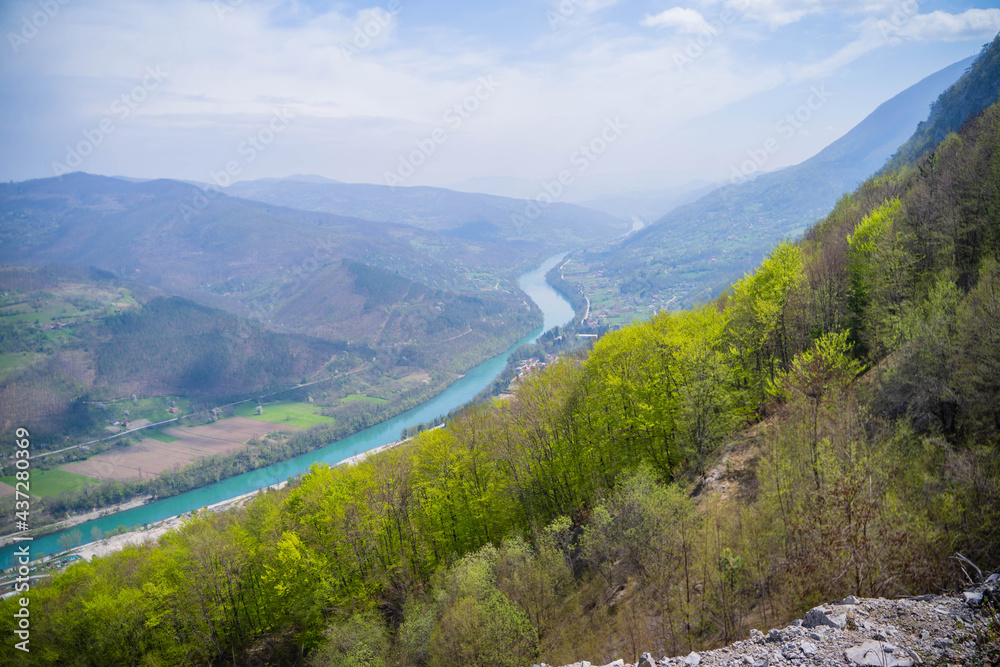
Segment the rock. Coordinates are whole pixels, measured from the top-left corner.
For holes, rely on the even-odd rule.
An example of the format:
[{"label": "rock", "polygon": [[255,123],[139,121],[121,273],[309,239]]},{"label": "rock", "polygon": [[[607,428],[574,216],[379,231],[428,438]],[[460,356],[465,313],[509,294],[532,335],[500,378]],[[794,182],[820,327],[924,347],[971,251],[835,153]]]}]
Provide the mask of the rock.
[{"label": "rock", "polygon": [[935,648],[944,649],[950,648],[953,644],[952,640],[945,638],[935,638],[932,642],[932,644]]},{"label": "rock", "polygon": [[656,663],[651,654],[647,652],[643,653],[638,662],[636,667],[656,667]]},{"label": "rock", "polygon": [[690,667],[697,667],[701,662],[701,656],[696,652],[691,652],[688,656],[684,658],[684,664]]},{"label": "rock", "polygon": [[982,603],[984,592],[983,590],[973,590],[962,592],[963,600],[968,606],[975,607],[979,607]]},{"label": "rock", "polygon": [[797,627],[801,627],[803,625],[803,621],[800,619],[796,619],[798,620],[794,620],[791,624],[791,626]]},{"label": "rock", "polygon": [[784,642],[786,638],[784,633],[780,630],[776,629],[771,629],[765,641],[779,643]]},{"label": "rock", "polygon": [[814,654],[818,651],[818,647],[816,645],[809,642],[803,642],[801,645],[801,650],[805,655],[810,656]]},{"label": "rock", "polygon": [[852,595],[845,598],[841,603],[845,605],[856,605],[860,603],[859,599]]},{"label": "rock", "polygon": [[839,629],[845,628],[847,624],[847,614],[833,614],[822,607],[817,607],[810,610],[805,616],[803,625],[808,628],[812,628],[822,626],[827,626]]},{"label": "rock", "polygon": [[857,665],[871,667],[911,667],[914,663],[912,658],[899,655],[898,647],[873,640],[867,640],[863,644],[845,650],[844,656],[847,661]]},{"label": "rock", "polygon": [[756,629],[751,629],[750,634],[750,640],[755,644],[760,644],[764,642],[765,638],[762,632]]}]

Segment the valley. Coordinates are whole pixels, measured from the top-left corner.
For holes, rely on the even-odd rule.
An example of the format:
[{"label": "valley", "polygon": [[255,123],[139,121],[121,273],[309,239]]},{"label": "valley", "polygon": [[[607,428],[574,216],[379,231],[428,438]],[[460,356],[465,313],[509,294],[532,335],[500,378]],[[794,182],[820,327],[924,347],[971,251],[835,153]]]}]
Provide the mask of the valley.
[{"label": "valley", "polygon": [[472,4],[188,0],[183,3],[17,2],[0,5],[10,49],[1,59],[0,270],[0,665],[35,666],[602,667],[990,667],[1000,660],[1000,12],[987,0],[956,0],[945,5],[767,0],[685,3],[592,2]]}]

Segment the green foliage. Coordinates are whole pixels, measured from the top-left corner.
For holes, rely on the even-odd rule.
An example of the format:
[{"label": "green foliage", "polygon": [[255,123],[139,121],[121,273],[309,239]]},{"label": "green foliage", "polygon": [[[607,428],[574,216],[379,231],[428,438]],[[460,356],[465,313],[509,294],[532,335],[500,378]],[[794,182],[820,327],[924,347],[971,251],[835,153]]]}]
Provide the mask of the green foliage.
[{"label": "green foliage", "polygon": [[777,374],[790,360],[792,352],[788,334],[788,320],[787,313],[790,293],[802,279],[803,272],[802,253],[799,247],[786,241],[778,245],[756,270],[733,285],[733,294],[726,307],[729,320],[729,337],[736,368],[740,374],[739,385],[749,391],[751,403],[759,403],[765,395],[767,384],[774,381]]},{"label": "green foliage", "polygon": [[312,667],[382,667],[387,664],[387,656],[389,644],[388,632],[382,622],[375,616],[354,614],[345,622],[329,626],[324,634],[324,642],[311,654],[308,664]]}]

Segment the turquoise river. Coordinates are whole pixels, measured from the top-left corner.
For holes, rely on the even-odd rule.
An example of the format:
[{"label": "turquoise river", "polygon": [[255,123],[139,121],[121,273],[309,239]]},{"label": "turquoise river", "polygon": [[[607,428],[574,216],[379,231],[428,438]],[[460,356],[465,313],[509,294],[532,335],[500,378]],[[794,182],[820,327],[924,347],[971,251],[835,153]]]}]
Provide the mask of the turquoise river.
[{"label": "turquoise river", "polygon": [[[513,351],[522,344],[533,342],[552,327],[565,325],[575,316],[571,305],[546,282],[545,274],[563,259],[564,253],[549,258],[538,268],[519,277],[519,286],[538,306],[544,315],[543,326],[516,343],[510,350],[475,367],[437,396],[402,414],[306,454],[184,493],[96,519],[28,542],[33,557],[62,551],[58,539],[71,530],[82,534],[83,544],[93,541],[91,536],[94,527],[108,533],[120,526],[135,526],[154,522],[243,495],[288,479],[305,472],[316,462],[334,465],[353,456],[398,440],[403,428],[423,423],[444,415],[470,401],[502,372]],[[0,569],[11,566],[15,545],[0,548]]]}]

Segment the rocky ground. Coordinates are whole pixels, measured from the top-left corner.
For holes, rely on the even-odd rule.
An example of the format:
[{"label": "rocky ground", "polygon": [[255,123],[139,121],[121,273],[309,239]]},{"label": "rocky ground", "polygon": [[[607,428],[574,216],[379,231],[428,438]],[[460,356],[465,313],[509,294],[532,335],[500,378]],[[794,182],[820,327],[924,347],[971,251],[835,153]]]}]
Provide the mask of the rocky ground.
[{"label": "rocky ground", "polygon": [[[859,599],[852,597],[813,609],[802,619],[783,629],[773,629],[766,634],[753,630],[750,638],[719,649],[692,653],[686,656],[657,659],[645,652],[635,665],[618,659],[607,667],[761,667],[780,666],[879,667],[910,667],[914,665],[1000,665],[1000,640],[995,613],[1000,596],[1000,574],[998,570],[983,583],[959,596],[926,596],[902,599]],[[590,667],[590,663],[580,662],[565,667]]]}]

